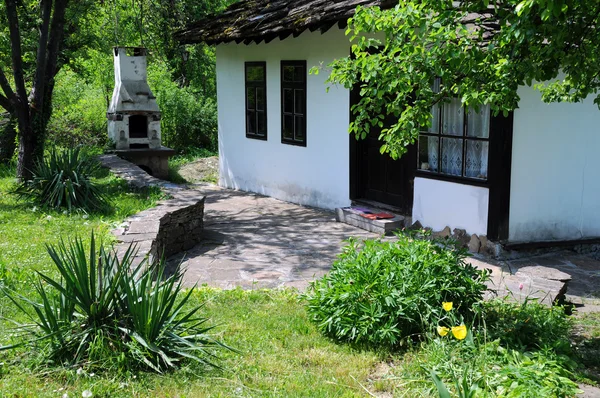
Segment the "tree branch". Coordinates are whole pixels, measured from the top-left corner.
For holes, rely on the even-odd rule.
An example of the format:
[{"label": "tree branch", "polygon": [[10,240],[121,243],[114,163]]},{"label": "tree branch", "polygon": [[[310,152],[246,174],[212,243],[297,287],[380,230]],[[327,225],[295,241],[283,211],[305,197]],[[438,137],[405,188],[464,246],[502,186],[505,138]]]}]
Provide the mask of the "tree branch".
[{"label": "tree branch", "polygon": [[68,4],[68,0],[55,0],[54,11],[51,24],[49,39],[48,55],[45,76],[49,79],[53,79],[57,72],[57,62],[63,39],[65,20],[65,12]]},{"label": "tree branch", "polygon": [[41,107],[41,104],[43,104],[45,91],[43,88],[46,78],[46,72],[47,54],[49,30],[52,7],[52,0],[41,0],[42,12],[42,25],[40,31],[40,35],[37,54],[37,58],[36,73],[33,88],[33,99],[31,105],[35,108]]},{"label": "tree branch", "polygon": [[0,87],[4,92],[4,93],[7,98],[11,98],[14,97],[14,93],[3,71],[0,68]]},{"label": "tree branch", "polygon": [[27,95],[25,87],[22,57],[21,42],[16,0],[5,0],[7,17],[9,24],[12,60],[14,81],[15,83],[17,96],[22,105],[26,106],[27,102]]},{"label": "tree branch", "polygon": [[0,96],[0,106],[10,113],[12,113],[14,109],[10,101],[5,97],[1,95]]}]

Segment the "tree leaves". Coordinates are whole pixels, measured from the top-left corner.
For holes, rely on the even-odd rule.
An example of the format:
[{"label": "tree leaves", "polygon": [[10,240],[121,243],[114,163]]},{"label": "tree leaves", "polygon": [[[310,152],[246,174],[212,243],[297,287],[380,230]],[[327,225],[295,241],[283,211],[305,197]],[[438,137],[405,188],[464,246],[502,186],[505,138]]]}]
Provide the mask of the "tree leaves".
[{"label": "tree leaves", "polygon": [[[382,151],[395,158],[403,154],[407,145],[415,142],[420,131],[429,128],[432,106],[458,96],[465,106],[477,108],[488,103],[495,114],[505,114],[517,107],[519,102],[518,87],[536,83],[545,102],[561,101],[578,102],[600,90],[600,31],[594,28],[600,24],[600,3],[594,0],[502,0],[494,3],[478,0],[463,1],[457,6],[448,1],[429,0],[400,2],[394,9],[382,10],[378,7],[360,8],[349,22],[347,34],[352,42],[352,57],[335,61],[328,81],[349,87],[360,86],[361,100],[353,109],[355,120],[350,127],[350,132],[358,137],[366,136],[376,116],[392,114],[397,117],[396,123],[385,130],[382,139]],[[436,93],[431,89],[435,77],[441,78],[442,84]]]}]

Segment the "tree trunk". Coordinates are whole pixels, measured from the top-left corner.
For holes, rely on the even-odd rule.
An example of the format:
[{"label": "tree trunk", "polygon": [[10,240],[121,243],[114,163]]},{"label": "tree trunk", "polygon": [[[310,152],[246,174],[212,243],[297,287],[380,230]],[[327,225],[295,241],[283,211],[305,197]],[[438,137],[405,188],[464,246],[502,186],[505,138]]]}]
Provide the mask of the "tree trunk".
[{"label": "tree trunk", "polygon": [[0,163],[8,163],[12,158],[14,154],[16,147],[16,139],[17,133],[16,126],[17,122],[15,117],[12,115],[7,113],[0,116]]}]

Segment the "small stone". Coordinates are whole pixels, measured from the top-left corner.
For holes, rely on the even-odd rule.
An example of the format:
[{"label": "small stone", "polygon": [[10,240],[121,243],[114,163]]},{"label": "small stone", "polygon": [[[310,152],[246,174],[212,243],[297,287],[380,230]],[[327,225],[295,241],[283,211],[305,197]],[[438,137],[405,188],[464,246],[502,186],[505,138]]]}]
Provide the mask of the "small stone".
[{"label": "small stone", "polygon": [[479,235],[479,237],[481,244],[480,252],[484,253],[488,246],[488,240],[486,235]]},{"label": "small stone", "polygon": [[453,230],[453,237],[456,241],[460,243],[460,245],[464,247],[468,246],[468,245],[470,241],[470,237],[464,229],[459,229],[457,228]]},{"label": "small stone", "polygon": [[447,238],[451,236],[451,232],[450,227],[446,226],[442,231],[437,232],[433,232],[432,236],[434,237],[441,238]]},{"label": "small stone", "polygon": [[473,234],[468,245],[468,248],[471,253],[479,253],[481,246],[481,242],[477,235]]},{"label": "small stone", "polygon": [[423,227],[421,223],[417,220],[407,229],[412,230],[419,230],[423,229]]}]

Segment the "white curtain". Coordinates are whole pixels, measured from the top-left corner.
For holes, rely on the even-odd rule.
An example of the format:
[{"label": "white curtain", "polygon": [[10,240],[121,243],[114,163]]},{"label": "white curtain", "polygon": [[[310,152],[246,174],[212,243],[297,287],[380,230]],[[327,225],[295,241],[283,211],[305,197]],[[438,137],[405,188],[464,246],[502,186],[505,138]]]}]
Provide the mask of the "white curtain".
[{"label": "white curtain", "polygon": [[[446,174],[462,176],[462,164],[463,152],[462,139],[448,138],[442,138],[442,162],[441,171]],[[464,110],[461,101],[457,98],[452,98],[449,103],[445,103],[443,107],[443,117],[442,134],[452,136],[463,136],[464,130]]]},{"label": "white curtain", "polygon": [[[466,167],[465,172],[466,177],[487,179],[488,165],[489,142],[481,141],[468,140],[467,144],[465,164]],[[478,112],[473,109],[469,110],[467,117],[468,122],[467,129],[467,136],[472,137],[485,138],[489,138],[490,109],[489,105],[481,107]]]},{"label": "white curtain", "polygon": [[489,142],[467,140],[467,150],[465,164],[465,177],[486,179],[487,177],[488,164]]}]

